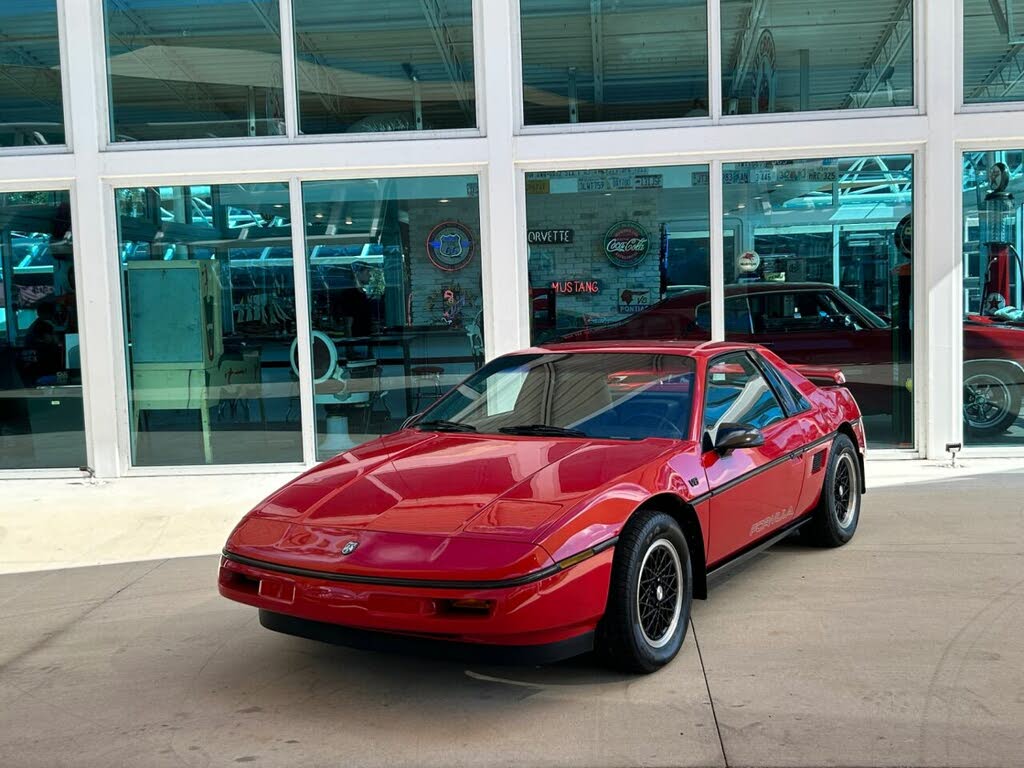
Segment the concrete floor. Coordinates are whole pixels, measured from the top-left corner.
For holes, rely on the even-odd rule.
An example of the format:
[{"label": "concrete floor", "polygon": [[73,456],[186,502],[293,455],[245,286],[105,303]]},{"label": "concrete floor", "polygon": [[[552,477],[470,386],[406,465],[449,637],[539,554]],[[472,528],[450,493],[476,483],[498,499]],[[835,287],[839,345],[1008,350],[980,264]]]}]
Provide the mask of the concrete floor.
[{"label": "concrete floor", "polygon": [[222,600],[215,591],[216,557],[199,557],[0,576],[0,766],[304,766],[1001,766],[1024,766],[1024,472],[873,490],[866,499],[859,536],[841,551],[819,551],[784,543],[739,571],[694,607],[693,630],[678,660],[657,675],[633,678],[604,671],[587,659],[545,668],[478,667],[351,651],[278,635],[259,628],[254,610]]}]

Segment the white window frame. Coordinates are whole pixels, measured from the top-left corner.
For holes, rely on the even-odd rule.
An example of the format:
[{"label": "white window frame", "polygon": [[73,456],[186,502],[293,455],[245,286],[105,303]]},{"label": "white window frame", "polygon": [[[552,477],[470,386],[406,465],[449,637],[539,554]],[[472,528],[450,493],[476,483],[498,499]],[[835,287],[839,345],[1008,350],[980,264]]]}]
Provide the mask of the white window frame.
[{"label": "white window frame", "polygon": [[111,137],[110,84],[107,68],[104,0],[87,0],[93,13],[93,43],[100,56],[100,75],[96,87],[105,117],[101,125],[100,143],[105,152],[129,152],[226,147],[263,147],[288,145],[361,144],[371,142],[388,143],[402,141],[414,142],[482,138],[486,135],[485,120],[485,91],[480,84],[484,76],[486,57],[481,45],[483,11],[485,0],[472,0],[474,84],[476,127],[465,129],[324,134],[304,135],[299,132],[299,110],[295,52],[293,0],[279,0],[279,25],[281,40],[282,83],[286,131],[284,135],[270,136],[118,142]]},{"label": "white window frame", "polygon": [[0,147],[0,158],[26,155],[31,156],[68,154],[73,152],[72,138],[73,134],[72,122],[73,116],[72,111],[69,107],[69,82],[66,26],[64,10],[63,5],[70,0],[55,0],[56,7],[58,42],[58,52],[60,64],[62,115],[65,139],[63,143],[51,145],[32,145],[16,147]]},{"label": "white window frame", "polygon": [[722,77],[723,71],[722,53],[720,0],[707,0],[709,115],[705,117],[685,117],[648,120],[526,125],[525,116],[520,8],[520,0],[504,0],[511,3],[513,10],[513,54],[516,120],[516,136],[531,136],[550,134],[573,134],[603,132],[655,130],[669,128],[737,125],[825,121],[886,117],[908,117],[926,114],[926,94],[924,86],[924,11],[927,0],[913,0],[913,73],[914,105],[905,107],[875,107],[859,109],[820,110],[790,113],[772,113],[761,115],[724,115],[723,110]]},{"label": "white window frame", "polygon": [[[102,477],[165,475],[294,472],[314,462],[311,383],[303,379],[304,461],[299,464],[140,468],[129,466],[127,375],[124,356],[114,188],[131,186],[281,182],[290,184],[293,221],[302,222],[297,186],[305,181],[466,174],[479,176],[486,354],[488,358],[529,345],[530,333],[526,254],[525,175],[528,171],[703,164],[711,166],[712,275],[722,274],[721,165],[726,162],[913,153],[915,164],[914,394],[916,450],[871,452],[872,458],[947,458],[944,445],[962,441],[962,153],[1024,147],[1024,103],[962,106],[962,0],[917,0],[915,7],[915,108],[721,118],[720,94],[709,101],[719,116],[657,123],[576,124],[537,131],[522,131],[522,91],[517,0],[474,0],[474,55],[479,127],[468,136],[457,132],[300,137],[237,141],[109,144],[104,30],[101,0],[59,0],[67,146],[0,151],[0,190],[70,189],[74,221],[89,465]],[[292,228],[300,333],[309,320],[302,308],[305,280],[304,227]],[[967,449],[963,456],[1024,456],[1024,448],[992,446]],[[721,280],[713,290],[716,339],[724,336]],[[708,45],[712,83],[717,83],[718,33],[714,30]],[[69,471],[0,471],[0,476],[65,476]],[[717,4],[709,8],[710,27],[716,27]]]},{"label": "white window frame", "polygon": [[[0,194],[23,192],[65,192],[69,194],[73,212],[75,191],[73,174],[63,178],[51,178],[32,180],[18,180],[6,179],[0,180]],[[11,470],[0,470],[0,478],[7,476],[14,476],[38,479],[57,479],[81,477],[82,473],[78,467],[54,467]],[[84,431],[84,439],[86,450],[86,467],[93,467],[91,425],[87,416],[91,412],[89,399],[91,392],[87,382],[83,381],[82,396]],[[90,364],[91,348],[82,333],[80,339],[80,355],[83,372]],[[85,273],[79,262],[76,242],[73,266],[76,287],[80,285]],[[84,310],[84,302],[77,302],[76,313],[79,329],[83,328]]]},{"label": "white window frame", "polygon": [[1015,101],[997,102],[965,103],[965,84],[964,79],[965,55],[964,0],[954,0],[954,8],[956,29],[954,62],[955,66],[955,82],[956,114],[961,115],[1003,113],[1018,113],[1024,111],[1024,99]]}]

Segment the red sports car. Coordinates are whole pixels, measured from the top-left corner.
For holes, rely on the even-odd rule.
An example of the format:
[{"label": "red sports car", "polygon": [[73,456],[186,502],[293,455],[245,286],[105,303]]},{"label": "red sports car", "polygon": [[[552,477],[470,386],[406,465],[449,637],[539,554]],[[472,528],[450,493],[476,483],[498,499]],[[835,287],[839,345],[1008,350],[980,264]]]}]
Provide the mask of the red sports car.
[{"label": "red sports car", "polygon": [[551,345],[501,357],[482,368],[401,430],[329,460],[276,492],[247,515],[229,537],[221,562],[218,587],[224,596],[259,608],[263,626],[290,634],[363,647],[407,647],[481,654],[490,660],[547,662],[597,649],[620,667],[639,672],[653,672],[677,655],[686,634],[692,597],[705,598],[710,578],[797,529],[814,544],[838,547],[851,539],[859,521],[865,438],[859,408],[836,371],[792,368],[766,349],[741,344],[624,342]]}]

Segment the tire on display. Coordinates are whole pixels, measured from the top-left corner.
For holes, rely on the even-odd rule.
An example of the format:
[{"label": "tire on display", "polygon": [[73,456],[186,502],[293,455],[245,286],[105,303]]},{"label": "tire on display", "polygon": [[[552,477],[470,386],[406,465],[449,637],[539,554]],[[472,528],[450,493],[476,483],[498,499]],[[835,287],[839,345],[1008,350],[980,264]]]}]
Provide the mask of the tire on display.
[{"label": "tire on display", "polygon": [[1020,385],[1007,380],[1007,369],[989,365],[976,365],[965,368],[964,379],[964,420],[966,431],[973,436],[992,438],[1002,434],[1019,418],[1022,404],[1022,389]]},{"label": "tire on display", "polygon": [[651,673],[669,663],[679,652],[688,629],[693,590],[691,560],[685,536],[674,518],[656,510],[642,510],[629,520],[616,544],[607,609],[598,631],[598,649],[612,665],[631,672]]},{"label": "tire on display", "polygon": [[801,530],[801,535],[814,546],[829,547],[839,547],[851,540],[855,534],[860,516],[862,479],[859,459],[853,443],[846,435],[838,434],[833,443],[829,456],[827,470],[824,475],[821,497],[810,522]]}]

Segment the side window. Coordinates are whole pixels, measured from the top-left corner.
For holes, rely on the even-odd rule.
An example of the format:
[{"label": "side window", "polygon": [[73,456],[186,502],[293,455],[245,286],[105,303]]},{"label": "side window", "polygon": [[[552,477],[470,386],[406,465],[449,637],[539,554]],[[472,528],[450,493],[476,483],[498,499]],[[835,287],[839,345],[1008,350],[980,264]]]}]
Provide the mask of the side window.
[{"label": "side window", "polygon": [[[753,333],[750,310],[745,296],[726,298],[725,305],[725,329],[728,334],[743,334],[748,335]],[[711,307],[710,302],[699,306],[696,311],[696,323],[702,329],[710,331],[712,326],[711,315]]]},{"label": "side window", "polygon": [[748,424],[760,429],[785,419],[785,412],[763,375],[745,353],[736,353],[713,360],[708,368],[704,415],[704,429],[714,438],[719,426],[724,423]]},{"label": "side window", "polygon": [[827,294],[813,291],[797,291],[769,293],[752,298],[752,309],[755,332],[769,334],[809,332],[824,330],[842,329],[850,324],[849,315],[832,300]]},{"label": "side window", "polygon": [[758,366],[770,381],[774,389],[783,399],[786,410],[790,414],[802,413],[810,408],[810,404],[789,380],[784,377],[775,367],[760,354],[754,353],[757,360]]}]

